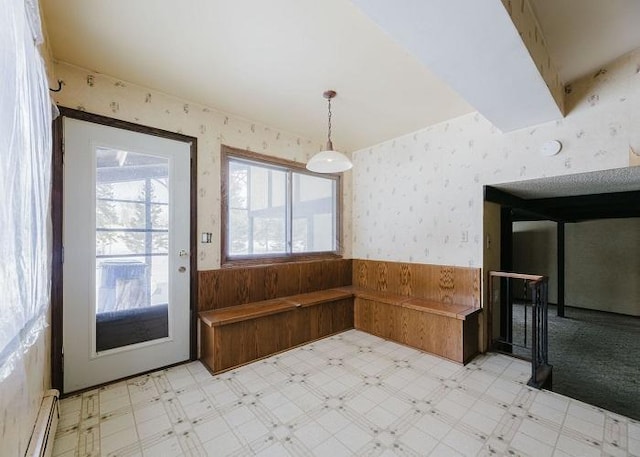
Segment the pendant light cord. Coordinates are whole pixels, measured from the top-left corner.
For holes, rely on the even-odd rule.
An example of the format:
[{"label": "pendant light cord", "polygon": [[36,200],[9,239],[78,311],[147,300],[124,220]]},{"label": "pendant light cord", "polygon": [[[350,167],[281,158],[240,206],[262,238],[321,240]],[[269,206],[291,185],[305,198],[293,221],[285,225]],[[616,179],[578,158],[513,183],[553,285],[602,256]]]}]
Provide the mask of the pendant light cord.
[{"label": "pendant light cord", "polygon": [[331,98],[328,98],[328,142],[331,143],[331,130],[332,126],[331,121],[332,117],[331,104]]}]

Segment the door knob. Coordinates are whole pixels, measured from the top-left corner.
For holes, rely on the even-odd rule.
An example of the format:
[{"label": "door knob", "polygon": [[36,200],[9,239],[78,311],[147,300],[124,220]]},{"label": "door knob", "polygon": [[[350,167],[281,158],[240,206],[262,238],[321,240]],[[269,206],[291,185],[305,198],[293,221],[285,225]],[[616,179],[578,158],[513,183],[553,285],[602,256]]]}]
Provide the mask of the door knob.
[{"label": "door knob", "polygon": [[178,271],[182,273],[186,271],[186,267],[182,266],[178,268]]}]

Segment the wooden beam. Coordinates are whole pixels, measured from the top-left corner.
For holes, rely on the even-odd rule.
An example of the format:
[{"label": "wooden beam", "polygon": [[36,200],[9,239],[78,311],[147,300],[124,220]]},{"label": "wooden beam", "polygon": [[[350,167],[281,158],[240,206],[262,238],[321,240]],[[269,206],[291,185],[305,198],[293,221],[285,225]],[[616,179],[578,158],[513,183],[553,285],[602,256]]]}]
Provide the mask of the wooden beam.
[{"label": "wooden beam", "polygon": [[557,225],[557,313],[558,317],[565,317],[565,312],[564,306],[565,304],[565,224],[562,222],[558,222]]},{"label": "wooden beam", "polygon": [[497,188],[488,185],[484,185],[484,200],[500,204],[500,205],[505,206],[520,208],[526,206],[526,201],[523,199],[514,195]]},{"label": "wooden beam", "polygon": [[526,214],[529,219],[517,219],[521,220],[543,220],[560,221],[561,217],[555,211],[537,203],[538,200],[528,200],[521,198],[497,188],[490,186],[484,186],[484,200],[497,203],[504,207],[509,207],[518,211],[519,216]]},{"label": "wooden beam", "polygon": [[640,191],[621,192],[581,195],[577,196],[557,197],[523,200],[527,206],[517,207],[538,213],[547,214],[555,216],[557,222],[576,222],[599,219],[620,218],[640,217]]},{"label": "wooden beam", "polygon": [[603,207],[610,204],[625,205],[640,211],[640,191],[628,191],[626,192],[618,192],[594,194],[571,196],[555,197],[526,200],[526,201],[534,203],[538,206],[542,205],[551,209],[558,208],[563,209],[569,207]]},{"label": "wooden beam", "polygon": [[[512,209],[504,206],[501,209],[501,218],[500,222],[501,226],[500,245],[500,270],[506,272],[511,272],[513,269],[513,236]],[[509,281],[500,279],[500,339],[507,341],[512,341],[512,312],[511,291],[509,285]],[[512,348],[508,344],[497,348],[511,353]]]},{"label": "wooden beam", "polygon": [[485,201],[489,201],[513,208],[514,211],[512,215],[514,221],[526,221],[549,220],[557,222],[579,222],[589,220],[640,217],[640,191],[621,192],[562,197],[556,197],[533,199],[524,199],[492,186],[485,186]]}]

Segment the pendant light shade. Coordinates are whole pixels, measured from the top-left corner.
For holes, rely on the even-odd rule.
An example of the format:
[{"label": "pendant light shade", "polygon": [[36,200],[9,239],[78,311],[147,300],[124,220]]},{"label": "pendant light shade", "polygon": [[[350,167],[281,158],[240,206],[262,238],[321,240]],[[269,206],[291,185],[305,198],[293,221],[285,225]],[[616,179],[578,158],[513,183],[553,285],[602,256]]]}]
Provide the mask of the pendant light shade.
[{"label": "pendant light shade", "polygon": [[330,90],[324,92],[323,95],[328,101],[328,140],[326,150],[320,152],[314,155],[309,161],[305,167],[309,170],[318,173],[335,173],[347,171],[353,167],[352,163],[348,157],[342,153],[334,150],[331,138],[331,99],[337,95],[335,91]]},{"label": "pendant light shade", "polygon": [[308,170],[319,173],[334,173],[346,171],[352,168],[352,164],[348,157],[339,152],[330,149],[328,150],[322,151],[314,155],[309,161],[306,166]]}]

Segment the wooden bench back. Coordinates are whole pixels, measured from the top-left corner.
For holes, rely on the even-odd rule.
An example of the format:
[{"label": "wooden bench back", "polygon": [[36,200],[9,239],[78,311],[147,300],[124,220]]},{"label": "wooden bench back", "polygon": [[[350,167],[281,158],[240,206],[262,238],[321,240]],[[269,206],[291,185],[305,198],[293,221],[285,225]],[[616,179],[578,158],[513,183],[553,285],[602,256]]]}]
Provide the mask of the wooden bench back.
[{"label": "wooden bench back", "polygon": [[378,291],[448,303],[479,307],[481,302],[481,270],[476,268],[354,259],[338,259],[334,260],[314,261],[203,271],[199,271],[198,294],[198,310],[203,311],[339,287],[352,285]]},{"label": "wooden bench back", "polygon": [[337,259],[333,260],[314,261],[267,265],[204,271],[199,271],[198,282],[198,310],[203,311],[222,308],[327,289],[351,285],[352,277],[352,259]]},{"label": "wooden bench back", "polygon": [[353,273],[352,284],[357,287],[361,287],[377,291],[426,299],[444,303],[451,303],[479,308],[481,303],[481,270],[477,268],[381,261],[353,259]]}]

